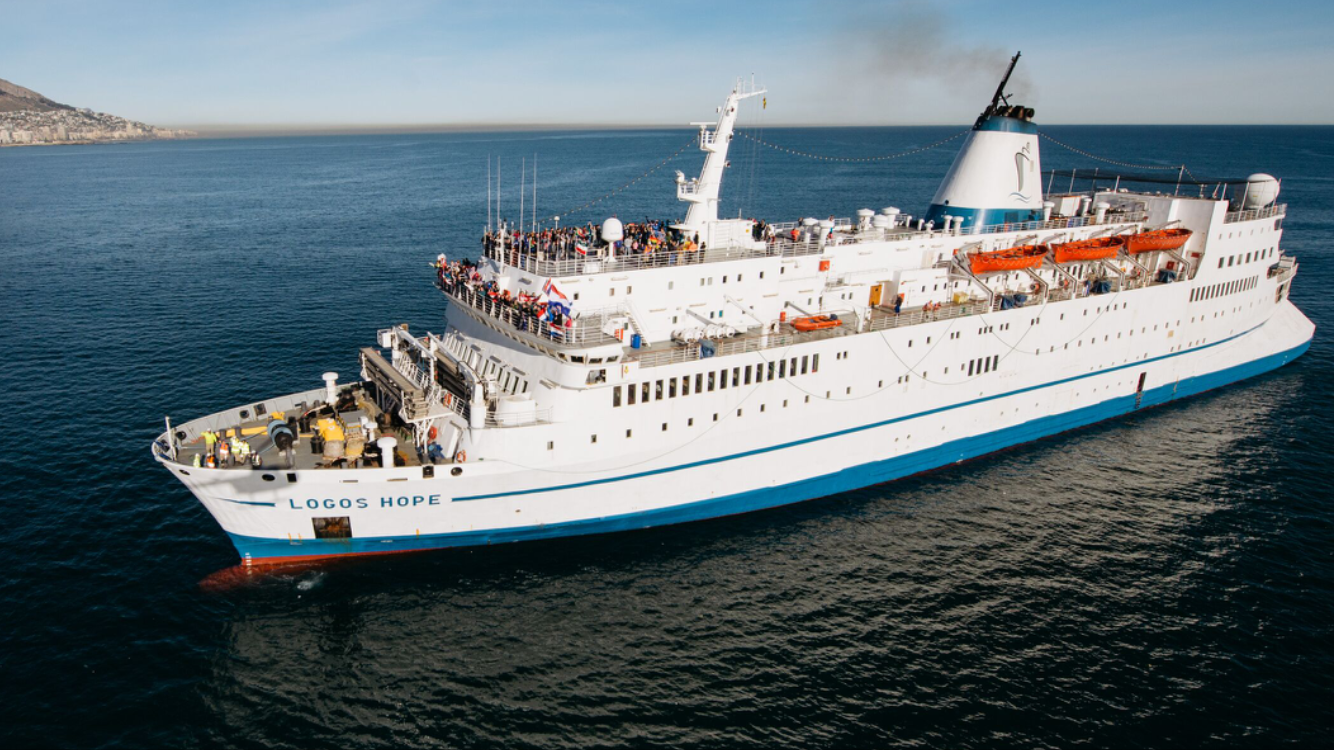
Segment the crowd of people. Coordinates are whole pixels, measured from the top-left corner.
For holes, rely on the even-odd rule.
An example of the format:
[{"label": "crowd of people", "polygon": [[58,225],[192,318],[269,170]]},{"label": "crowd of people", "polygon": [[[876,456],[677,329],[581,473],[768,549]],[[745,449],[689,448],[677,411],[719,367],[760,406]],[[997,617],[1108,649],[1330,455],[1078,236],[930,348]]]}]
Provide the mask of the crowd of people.
[{"label": "crowd of people", "polygon": [[515,295],[508,290],[501,290],[494,281],[484,281],[474,262],[466,260],[448,261],[443,253],[431,265],[437,269],[438,283],[443,291],[460,297],[491,316],[508,320],[520,330],[549,335],[557,339],[567,339],[574,326],[574,318],[569,305],[543,295],[521,292]]},{"label": "crowd of people", "polygon": [[502,229],[483,233],[483,250],[488,257],[514,262],[518,256],[533,257],[540,261],[577,260],[613,253],[618,256],[638,256],[662,253],[695,253],[706,249],[697,234],[687,237],[664,220],[647,219],[643,221],[623,224],[623,239],[607,245],[601,238],[600,228],[591,222],[582,226],[544,229],[532,232],[514,232]]}]

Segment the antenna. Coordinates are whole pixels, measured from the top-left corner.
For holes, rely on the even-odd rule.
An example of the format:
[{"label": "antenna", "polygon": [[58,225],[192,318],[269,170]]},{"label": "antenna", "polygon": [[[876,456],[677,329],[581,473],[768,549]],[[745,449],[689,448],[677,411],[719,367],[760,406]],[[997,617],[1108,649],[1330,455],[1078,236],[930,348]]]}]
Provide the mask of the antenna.
[{"label": "antenna", "polygon": [[1017,51],[1011,60],[1007,70],[999,84],[991,102],[991,107],[995,108],[999,102],[1004,101],[1008,107],[1008,99],[1004,93],[1004,89],[1022,53]]}]

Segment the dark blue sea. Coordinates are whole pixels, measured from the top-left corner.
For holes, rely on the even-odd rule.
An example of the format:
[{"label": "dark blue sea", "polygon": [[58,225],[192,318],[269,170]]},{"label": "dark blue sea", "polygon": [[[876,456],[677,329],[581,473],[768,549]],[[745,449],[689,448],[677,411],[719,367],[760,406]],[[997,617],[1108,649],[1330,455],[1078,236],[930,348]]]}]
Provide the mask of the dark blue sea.
[{"label": "dark blue sea", "polygon": [[[694,148],[607,200],[575,210],[646,173],[691,140],[690,130],[287,137],[0,149],[0,498],[0,747],[883,747],[1260,746],[1329,744],[1334,717],[1334,365],[1328,334],[1334,324],[1334,127],[1050,127],[1048,134],[1090,153],[1141,166],[1187,165],[1198,178],[1274,173],[1290,206],[1282,248],[1302,262],[1291,297],[1319,326],[1312,350],[1292,366],[1242,384],[917,478],[751,515],[619,535],[359,560],[206,584],[238,561],[229,541],[187,491],[149,458],[165,414],[181,421],[251,400],[319,386],[323,370],[357,373],[356,351],[390,323],[439,331],[444,307],[427,264],[438,253],[474,255],[486,217],[486,162],[501,159],[504,215],[518,219],[521,159],[538,160],[538,215],[570,221],[680,216],[672,171],[696,172],[703,156]],[[888,162],[816,161],[737,139],[722,212],[779,221],[894,205],[920,216],[960,142]],[[852,158],[891,154],[946,138],[961,128],[767,129],[756,135],[793,150]],[[1116,169],[1044,142],[1043,168]]]}]

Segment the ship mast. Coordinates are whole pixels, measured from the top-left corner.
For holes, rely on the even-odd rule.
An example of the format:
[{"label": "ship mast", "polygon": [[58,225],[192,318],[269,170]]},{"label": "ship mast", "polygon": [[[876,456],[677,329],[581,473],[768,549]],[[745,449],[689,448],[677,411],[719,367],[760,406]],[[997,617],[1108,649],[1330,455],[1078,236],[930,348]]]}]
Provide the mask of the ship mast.
[{"label": "ship mast", "polygon": [[[703,167],[698,178],[687,180],[678,171],[677,184],[677,199],[689,204],[684,221],[678,227],[688,232],[702,232],[707,224],[717,220],[719,195],[724,170],[727,165],[727,155],[735,124],[740,101],[767,93],[765,88],[755,88],[753,83],[747,87],[739,80],[719,111],[717,123],[695,122],[691,124],[699,127],[699,148],[707,154]],[[712,131],[708,130],[710,125],[714,126]]]}]

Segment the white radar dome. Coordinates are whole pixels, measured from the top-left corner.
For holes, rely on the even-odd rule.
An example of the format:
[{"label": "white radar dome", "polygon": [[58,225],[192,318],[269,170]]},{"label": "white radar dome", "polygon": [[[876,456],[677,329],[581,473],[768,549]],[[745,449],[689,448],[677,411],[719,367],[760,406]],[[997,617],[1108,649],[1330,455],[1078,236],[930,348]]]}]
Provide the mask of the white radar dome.
[{"label": "white radar dome", "polygon": [[1257,173],[1249,176],[1245,184],[1234,186],[1234,194],[1242,203],[1242,210],[1248,210],[1262,208],[1270,205],[1277,199],[1279,192],[1279,181],[1269,174]]},{"label": "white radar dome", "polygon": [[604,242],[616,242],[624,240],[624,232],[622,223],[619,219],[612,217],[604,221],[601,228],[601,237]]},{"label": "white radar dome", "polygon": [[857,213],[858,217],[864,218],[868,218],[874,216],[875,212],[873,210],[864,208],[858,210]]}]

